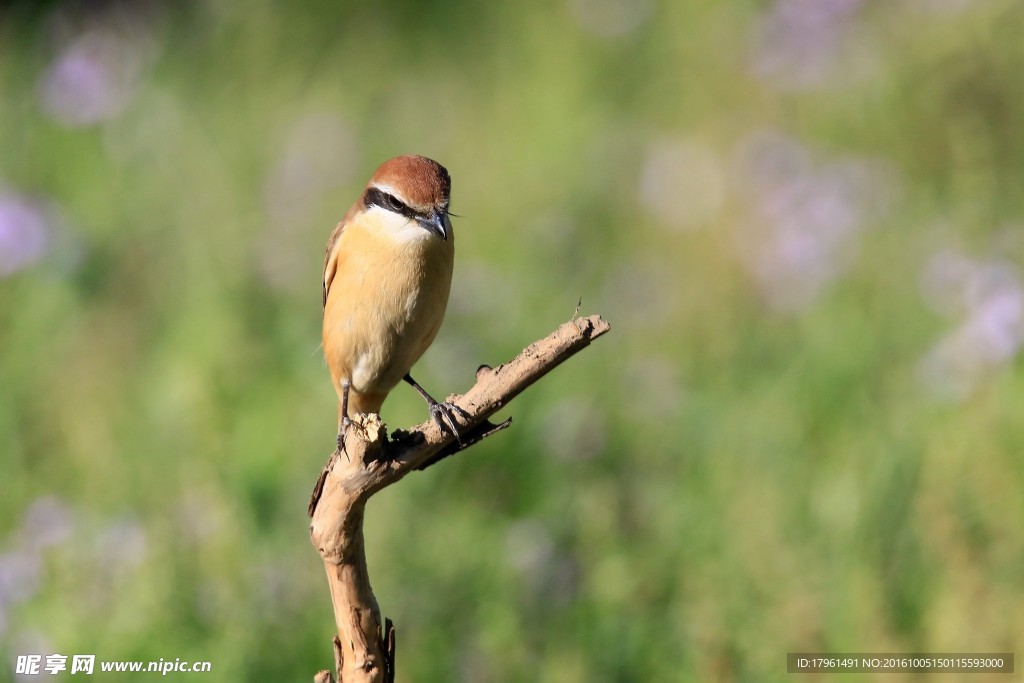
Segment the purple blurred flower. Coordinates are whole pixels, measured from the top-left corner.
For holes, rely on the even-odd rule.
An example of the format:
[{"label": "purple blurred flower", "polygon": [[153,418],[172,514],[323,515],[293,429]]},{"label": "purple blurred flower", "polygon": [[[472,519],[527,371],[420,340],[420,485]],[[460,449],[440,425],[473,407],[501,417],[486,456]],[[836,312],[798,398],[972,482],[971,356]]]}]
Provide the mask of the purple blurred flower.
[{"label": "purple blurred flower", "polygon": [[34,595],[38,587],[42,565],[40,557],[34,552],[19,550],[14,550],[0,556],[0,609],[10,605],[26,601]]},{"label": "purple blurred flower", "polygon": [[958,320],[955,328],[948,333],[925,355],[919,366],[919,377],[932,390],[953,399],[963,399],[983,380],[1012,360],[1024,344],[1024,286],[1017,271],[1011,264],[1000,261],[980,262],[948,249],[936,255],[924,269],[921,280],[922,294],[934,309]]},{"label": "purple blurred flower", "polygon": [[[352,127],[335,115],[327,112],[310,112],[298,119],[288,132],[282,154],[268,175],[264,187],[265,212],[268,222],[267,229],[257,238],[255,258],[261,270],[270,282],[279,288],[299,290],[305,286],[305,271],[307,242],[295,236],[313,228],[318,242],[328,228],[321,222],[325,196],[345,186],[353,177],[358,159],[358,139]],[[344,212],[348,206],[334,206],[334,212]],[[334,220],[340,218],[341,213],[336,213]]]},{"label": "purple blurred flower", "polygon": [[25,511],[21,527],[21,533],[24,545],[34,550],[39,550],[60,544],[69,537],[74,528],[74,518],[71,509],[61,500],[54,496],[44,496],[33,501]]},{"label": "purple blurred flower", "polygon": [[0,555],[0,636],[8,626],[7,607],[30,600],[38,592],[43,570],[43,563],[40,551],[63,540],[69,532],[70,518],[66,506],[54,497],[48,496],[35,500],[25,511],[21,527],[10,535],[15,549]]},{"label": "purple blurred flower", "polygon": [[9,276],[38,262],[45,256],[52,244],[52,230],[44,207],[38,203],[19,195],[11,194],[0,194],[0,277]]},{"label": "purple blurred flower", "polygon": [[39,87],[40,95],[45,112],[55,120],[69,127],[78,127],[92,125],[114,117],[123,111],[136,93],[146,54],[145,43],[137,30],[120,32],[105,28],[93,28],[85,31],[71,42],[59,55],[43,77]]},{"label": "purple blurred flower", "polygon": [[846,195],[847,188],[842,177],[824,173],[817,177],[794,178],[790,184],[779,187],[775,193],[762,197],[757,218],[759,224],[768,226],[749,254],[748,266],[764,287],[770,301],[782,309],[799,309],[808,306],[824,286],[834,279],[845,265],[847,244],[859,220],[856,208]]},{"label": "purple blurred flower", "polygon": [[890,173],[877,162],[860,159],[847,159],[819,164],[813,162],[809,151],[794,140],[777,134],[760,134],[749,137],[741,146],[739,155],[741,192],[752,203],[750,219],[741,227],[739,249],[741,258],[760,286],[769,304],[780,310],[800,310],[810,305],[826,285],[838,277],[847,266],[856,235],[870,220],[866,206],[876,211],[885,206],[883,184]]},{"label": "purple blurred flower", "polygon": [[353,178],[358,158],[358,142],[355,130],[342,119],[330,112],[314,111],[302,116],[293,123],[286,137],[283,152],[267,178],[264,192],[267,212],[273,222],[289,227],[306,216],[296,204],[303,204],[318,198],[326,192],[343,186]]},{"label": "purple blurred flower", "polygon": [[797,89],[813,86],[823,81],[836,64],[852,19],[865,0],[777,0],[760,19],[754,44],[753,67],[755,73],[784,87]]}]

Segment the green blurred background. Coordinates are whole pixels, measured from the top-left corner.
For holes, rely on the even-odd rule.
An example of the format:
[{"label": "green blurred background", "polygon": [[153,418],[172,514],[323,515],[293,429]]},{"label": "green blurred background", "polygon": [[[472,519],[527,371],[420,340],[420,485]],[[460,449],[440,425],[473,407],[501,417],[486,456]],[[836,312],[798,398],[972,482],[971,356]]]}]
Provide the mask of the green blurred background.
[{"label": "green blurred background", "polygon": [[[213,681],[302,681],[330,663],[333,622],[321,562],[307,539],[306,497],[333,444],[336,406],[319,348],[321,265],[326,237],[380,161],[403,152],[431,155],[451,170],[459,251],[447,323],[415,374],[436,395],[467,390],[479,363],[500,363],[571,316],[578,300],[613,323],[612,333],[513,402],[513,428],[373,498],[366,521],[371,575],[383,612],[397,622],[399,681],[784,681],[787,651],[1014,651],[1024,640],[1024,381],[1020,351],[1024,338],[1024,6],[1016,0],[782,0],[737,2],[632,0],[388,3],[194,0],[190,2],[4,3],[0,15],[0,682],[13,680],[17,654],[93,653],[102,659],[211,660]],[[392,428],[422,422],[426,410],[415,392],[399,386],[383,410]]]}]

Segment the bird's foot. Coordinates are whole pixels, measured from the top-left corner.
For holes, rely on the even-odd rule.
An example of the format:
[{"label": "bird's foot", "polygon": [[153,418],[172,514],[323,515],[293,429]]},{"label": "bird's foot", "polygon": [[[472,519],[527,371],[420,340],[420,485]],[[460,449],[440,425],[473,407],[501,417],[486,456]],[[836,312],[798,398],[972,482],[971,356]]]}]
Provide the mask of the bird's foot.
[{"label": "bird's foot", "polygon": [[352,424],[352,420],[347,415],[342,418],[337,437],[337,452],[345,455],[346,460],[350,460],[345,443],[345,437],[347,430]]},{"label": "bird's foot", "polygon": [[463,445],[454,414],[459,413],[464,417],[469,418],[469,414],[453,403],[447,402],[438,402],[428,393],[407,373],[402,379],[414,388],[428,404],[430,415],[441,431],[442,435],[447,432],[454,436],[461,449]]},{"label": "bird's foot", "polygon": [[461,448],[462,444],[457,422],[455,418],[456,412],[468,418],[469,414],[465,411],[453,403],[445,402],[438,402],[432,399],[428,399],[428,407],[431,417],[438,426],[443,435],[446,431],[453,436]]}]

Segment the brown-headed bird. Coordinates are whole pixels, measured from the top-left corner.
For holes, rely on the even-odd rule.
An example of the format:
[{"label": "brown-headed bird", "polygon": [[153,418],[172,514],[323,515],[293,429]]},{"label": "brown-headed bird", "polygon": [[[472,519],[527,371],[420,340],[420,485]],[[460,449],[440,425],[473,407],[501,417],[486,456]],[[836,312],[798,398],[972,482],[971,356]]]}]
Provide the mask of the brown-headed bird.
[{"label": "brown-headed bird", "polygon": [[339,400],[338,448],[344,452],[344,435],[352,414],[378,412],[390,391],[403,379],[415,388],[428,403],[430,414],[443,432],[447,430],[459,439],[451,404],[437,402],[412,379],[409,372],[437,335],[446,311],[453,271],[454,235],[448,213],[451,182],[447,170],[437,162],[419,155],[404,155],[386,161],[374,173],[362,195],[329,235],[323,275],[323,350]]}]

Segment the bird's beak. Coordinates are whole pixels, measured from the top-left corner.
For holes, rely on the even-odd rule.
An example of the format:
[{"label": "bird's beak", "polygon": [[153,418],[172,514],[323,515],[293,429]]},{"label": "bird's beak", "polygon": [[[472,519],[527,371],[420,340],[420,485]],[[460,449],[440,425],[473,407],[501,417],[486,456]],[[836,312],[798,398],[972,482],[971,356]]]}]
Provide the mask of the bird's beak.
[{"label": "bird's beak", "polygon": [[447,241],[449,235],[451,230],[451,223],[446,209],[437,209],[428,217],[417,217],[416,220],[421,227],[439,236],[442,240]]}]

